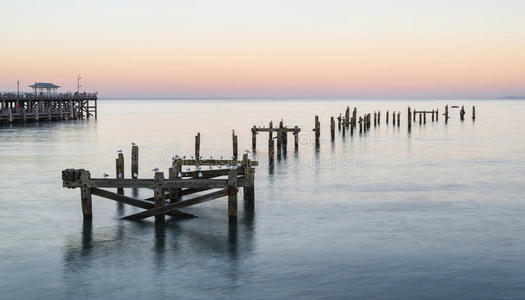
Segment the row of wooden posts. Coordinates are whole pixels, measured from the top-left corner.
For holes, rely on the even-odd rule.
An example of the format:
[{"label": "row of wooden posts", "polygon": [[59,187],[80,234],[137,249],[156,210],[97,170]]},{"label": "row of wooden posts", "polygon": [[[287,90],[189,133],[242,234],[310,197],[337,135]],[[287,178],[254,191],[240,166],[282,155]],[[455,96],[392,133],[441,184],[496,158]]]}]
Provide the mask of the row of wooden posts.
[{"label": "row of wooden posts", "polygon": [[[195,217],[192,215],[178,210],[187,207],[226,196],[228,197],[228,217],[237,218],[237,196],[239,188],[244,188],[244,201],[253,202],[255,198],[255,171],[254,167],[258,165],[258,161],[253,161],[249,158],[248,153],[243,154],[242,160],[238,160],[237,137],[233,131],[232,135],[233,153],[231,159],[204,159],[200,154],[200,132],[195,136],[195,157],[188,159],[177,155],[173,157],[172,165],[169,169],[167,178],[158,169],[154,169],[155,173],[153,179],[139,179],[139,149],[137,145],[132,145],[131,154],[131,178],[125,178],[124,161],[124,153],[118,152],[116,160],[116,170],[115,179],[108,178],[106,173],[103,178],[92,178],[89,171],[82,169],[67,169],[62,171],[63,186],[69,188],[80,188],[83,217],[90,219],[92,215],[92,195],[116,201],[125,204],[141,208],[146,210],[125,217],[125,219],[141,219],[153,216],[158,220],[164,220],[165,214],[180,217]],[[153,197],[142,199],[125,196],[123,191],[127,188],[144,188],[153,189]],[[192,166],[184,171],[183,166]],[[117,189],[116,193],[106,189],[108,189]],[[206,193],[202,195],[195,196],[196,193]],[[218,179],[226,175],[227,179]],[[201,168],[208,165],[209,169]],[[165,203],[169,198],[169,204]]]}]

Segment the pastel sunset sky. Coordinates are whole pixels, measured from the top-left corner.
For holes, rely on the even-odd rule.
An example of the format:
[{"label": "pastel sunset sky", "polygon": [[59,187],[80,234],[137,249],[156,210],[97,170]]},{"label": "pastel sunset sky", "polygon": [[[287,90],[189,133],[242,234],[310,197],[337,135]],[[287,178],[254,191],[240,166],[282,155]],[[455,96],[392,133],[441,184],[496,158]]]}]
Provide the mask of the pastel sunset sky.
[{"label": "pastel sunset sky", "polygon": [[370,98],[486,98],[525,94],[525,1],[521,0],[396,0],[355,1],[347,0],[297,0],[145,1],[126,0],[98,1],[51,0],[41,1],[2,1],[0,24],[0,90],[15,90],[18,79],[24,87],[35,82],[52,82],[62,86],[62,91],[75,91],[77,73],[82,75],[83,90],[100,92],[101,97],[266,97],[329,98],[333,97]]}]

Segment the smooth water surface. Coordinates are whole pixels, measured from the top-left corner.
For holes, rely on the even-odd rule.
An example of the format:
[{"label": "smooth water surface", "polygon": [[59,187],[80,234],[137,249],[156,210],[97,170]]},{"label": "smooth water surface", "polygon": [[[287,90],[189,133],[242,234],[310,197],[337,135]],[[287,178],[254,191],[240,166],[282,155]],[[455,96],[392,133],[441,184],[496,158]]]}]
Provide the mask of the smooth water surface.
[{"label": "smooth water surface", "polygon": [[[525,183],[523,179],[525,174],[525,101],[235,101],[99,100],[99,119],[5,125],[0,128],[0,299],[108,298],[245,299],[310,298],[467,298],[472,299],[521,298],[525,297]],[[258,135],[255,206],[246,205],[240,196],[238,222],[227,222],[227,200],[223,198],[183,210],[198,215],[196,219],[173,221],[168,217],[165,225],[149,220],[134,222],[119,219],[138,210],[93,196],[93,223],[83,222],[80,204],[80,191],[63,188],[60,171],[66,168],[84,168],[90,170],[93,177],[101,177],[104,172],[114,175],[116,151],[121,148],[125,152],[126,176],[130,173],[130,142],[140,145],[140,178],[152,178],[155,166],[166,172],[174,154],[193,156],[195,133],[201,132],[201,153],[205,156],[231,156],[231,129],[239,135],[240,152],[251,148],[251,125],[267,126],[270,119],[276,124],[282,117],[288,126],[298,125],[302,129],[298,154],[293,152],[293,139],[290,135],[287,157],[277,162],[274,169],[268,169],[267,134]],[[343,112],[346,105],[357,106],[359,114],[381,109],[381,124],[365,134],[342,137],[338,130],[334,143],[330,141],[329,118]],[[415,124],[409,134],[406,125],[406,106],[418,109],[439,108],[442,114],[446,103],[466,106],[467,118],[461,123],[458,109],[451,110],[451,118],[446,125],[441,115],[438,123]],[[315,113],[322,122],[320,149],[315,148],[312,131]],[[402,111],[400,128],[385,124],[385,111]],[[139,190],[138,196],[144,198],[152,196],[152,190]],[[470,115],[472,105],[476,105],[477,119],[473,122]]]}]

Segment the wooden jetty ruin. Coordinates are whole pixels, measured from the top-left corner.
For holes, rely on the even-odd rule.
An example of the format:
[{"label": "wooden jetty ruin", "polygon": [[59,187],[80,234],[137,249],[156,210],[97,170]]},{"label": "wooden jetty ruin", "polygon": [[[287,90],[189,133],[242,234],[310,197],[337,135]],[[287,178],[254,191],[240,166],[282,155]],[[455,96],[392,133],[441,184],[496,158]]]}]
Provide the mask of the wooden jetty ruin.
[{"label": "wooden jetty ruin", "polygon": [[81,119],[93,117],[97,118],[97,93],[64,93],[42,94],[9,92],[11,93],[0,93],[0,123],[7,123],[33,121],[43,121]]},{"label": "wooden jetty ruin", "polygon": [[[203,159],[199,154],[189,160],[184,157],[174,156],[167,177],[156,169],[152,179],[138,179],[138,146],[133,144],[131,158],[131,178],[124,178],[124,154],[119,152],[116,161],[116,178],[92,178],[90,171],[82,169],[67,169],[62,171],[63,186],[69,188],[81,188],[81,202],[84,218],[90,219],[92,215],[92,195],[112,200],[124,204],[144,209],[144,211],[124,217],[124,219],[142,219],[154,216],[158,220],[164,220],[164,215],[188,217],[192,215],[179,211],[179,209],[191,206],[208,201],[224,197],[228,197],[228,216],[235,219],[237,215],[237,195],[240,187],[244,188],[244,200],[253,202],[255,197],[254,183],[255,175],[254,167],[258,165],[258,161],[252,161],[245,152],[240,162],[234,154],[231,159]],[[143,188],[153,190],[153,198],[139,199],[124,195],[124,189],[134,189]],[[196,143],[196,155],[200,150],[200,134],[197,134]],[[107,190],[116,188],[117,192]],[[235,133],[233,134],[234,142],[236,139]]]}]

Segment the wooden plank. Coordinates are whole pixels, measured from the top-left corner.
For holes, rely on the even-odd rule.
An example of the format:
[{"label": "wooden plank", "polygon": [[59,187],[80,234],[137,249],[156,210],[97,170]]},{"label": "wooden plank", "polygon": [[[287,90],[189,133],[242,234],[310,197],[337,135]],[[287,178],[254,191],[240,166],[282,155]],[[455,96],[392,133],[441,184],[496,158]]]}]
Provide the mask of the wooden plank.
[{"label": "wooden plank", "polygon": [[127,216],[122,219],[131,219],[136,220],[167,213],[174,210],[194,205],[219,198],[225,196],[227,192],[227,189],[221,189],[221,190],[204,195],[187,200],[174,203],[166,205],[162,207],[158,207],[142,212]]},{"label": "wooden plank", "polygon": [[108,199],[112,200],[129,205],[145,209],[149,209],[154,207],[153,203],[148,202],[116,193],[98,188],[91,188],[91,193],[94,195]]},{"label": "wooden plank", "polygon": [[[90,187],[105,188],[154,188],[157,186],[152,179],[96,179],[70,181],[64,181],[62,186],[70,188]],[[205,179],[191,178],[193,179],[175,180],[166,180],[160,184],[162,188],[223,188],[227,186],[227,179]]]},{"label": "wooden plank", "polygon": [[[204,159],[197,161],[193,159],[182,159],[181,161],[181,165],[187,165],[185,166],[196,165],[219,165],[219,164],[224,166],[229,164],[230,165],[231,165],[237,162],[236,160],[226,159]],[[251,166],[258,166],[258,162],[256,161],[251,161]]]}]

